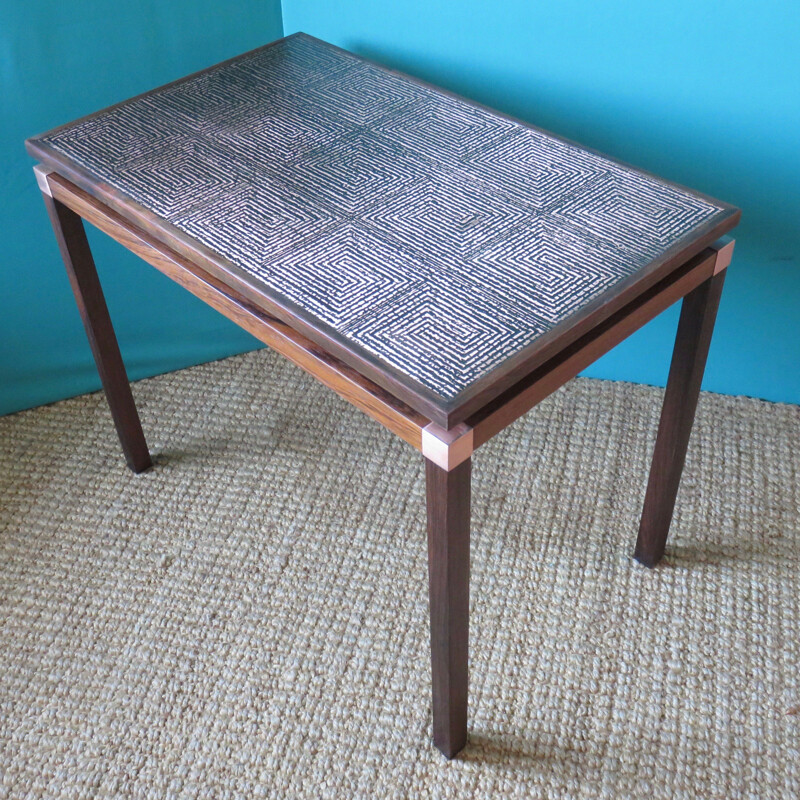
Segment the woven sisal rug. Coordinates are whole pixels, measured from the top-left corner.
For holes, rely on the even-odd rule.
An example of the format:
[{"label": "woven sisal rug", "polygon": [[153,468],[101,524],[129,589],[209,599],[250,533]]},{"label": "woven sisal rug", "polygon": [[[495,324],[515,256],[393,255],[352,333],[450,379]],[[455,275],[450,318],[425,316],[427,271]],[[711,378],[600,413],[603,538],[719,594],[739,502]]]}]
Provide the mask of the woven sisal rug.
[{"label": "woven sisal rug", "polygon": [[287,363],[263,351],[140,382],[134,388],[157,468],[139,477],[127,472],[102,395],[90,395],[0,419],[0,796],[15,798],[627,798],[796,798],[800,785],[800,408],[703,394],[664,565],[650,572],[631,559],[660,404],[661,390],[586,379],[574,381],[480,451],[474,459],[470,743],[459,760],[447,763],[430,743],[424,490],[421,458],[416,452]]}]

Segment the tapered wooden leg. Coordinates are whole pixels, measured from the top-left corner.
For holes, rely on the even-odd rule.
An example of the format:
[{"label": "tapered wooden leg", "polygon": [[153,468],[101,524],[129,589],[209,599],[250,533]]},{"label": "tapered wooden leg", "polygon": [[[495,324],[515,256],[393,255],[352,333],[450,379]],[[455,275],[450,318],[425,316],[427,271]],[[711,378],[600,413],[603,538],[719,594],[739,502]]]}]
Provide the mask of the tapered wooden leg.
[{"label": "tapered wooden leg", "polygon": [[126,373],[81,218],[73,211],[43,191],[43,196],[88,338],[128,465],[136,473],[149,469],[152,464]]},{"label": "tapered wooden leg", "polygon": [[471,459],[466,460],[449,472],[426,459],[429,585],[433,702],[433,736],[436,747],[448,758],[455,756],[466,744],[467,734],[468,676],[469,568]]},{"label": "tapered wooden leg", "polygon": [[678,328],[640,525],[634,557],[649,568],[655,566],[663,556],[698,400],[702,380],[726,271],[724,268],[684,297]]}]

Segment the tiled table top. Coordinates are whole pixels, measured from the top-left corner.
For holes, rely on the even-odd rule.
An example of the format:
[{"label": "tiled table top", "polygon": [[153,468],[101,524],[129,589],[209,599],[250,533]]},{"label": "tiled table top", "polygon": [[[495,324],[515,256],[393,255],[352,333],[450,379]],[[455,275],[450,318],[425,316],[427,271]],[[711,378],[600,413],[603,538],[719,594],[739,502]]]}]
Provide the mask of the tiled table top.
[{"label": "tiled table top", "polygon": [[493,369],[682,242],[690,240],[729,208],[372,64],[305,35],[300,34],[41,137],[39,141],[237,266],[257,285],[280,296],[346,340],[448,403]]}]

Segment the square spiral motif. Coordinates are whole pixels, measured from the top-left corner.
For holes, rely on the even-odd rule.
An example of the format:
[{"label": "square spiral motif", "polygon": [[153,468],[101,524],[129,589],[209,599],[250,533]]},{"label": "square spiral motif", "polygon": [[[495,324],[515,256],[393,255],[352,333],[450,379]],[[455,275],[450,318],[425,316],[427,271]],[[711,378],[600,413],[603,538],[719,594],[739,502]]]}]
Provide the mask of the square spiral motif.
[{"label": "square spiral motif", "polygon": [[367,126],[390,114],[398,113],[402,109],[425,96],[426,90],[389,72],[375,68],[361,62],[356,68],[335,73],[324,80],[313,83],[308,90],[308,99],[318,107],[323,115],[329,112],[343,115],[355,126]]},{"label": "square spiral motif", "polygon": [[518,310],[521,316],[532,307],[550,328],[572,315],[626,275],[631,275],[642,266],[643,259],[627,256],[612,248],[601,239],[590,240],[579,232],[546,217],[537,217],[523,229],[519,229],[484,249],[454,270],[478,286],[488,289]]},{"label": "square spiral motif", "polygon": [[433,170],[428,178],[416,182],[365,213],[364,220],[368,226],[422,256],[446,265],[460,263],[473,252],[532,220],[532,214],[527,210],[499,196],[488,193],[484,187],[460,174]]},{"label": "square spiral motif", "polygon": [[256,271],[269,258],[340,223],[342,219],[326,208],[309,202],[307,197],[296,193],[287,187],[263,175],[257,176],[204,204],[195,207],[175,220],[175,225],[211,249],[218,249],[222,243],[231,261],[249,271]]},{"label": "square spiral motif", "polygon": [[470,384],[484,375],[504,358],[504,353],[522,348],[547,326],[529,313],[523,323],[517,313],[504,305],[500,299],[484,291],[476,293],[471,285],[458,278],[439,273],[428,273],[425,281],[413,285],[384,306],[371,312],[344,330],[347,337],[403,373],[411,359],[415,363],[419,382],[450,400],[455,394],[454,388]]},{"label": "square spiral motif", "polygon": [[230,158],[222,165],[193,137],[183,134],[176,134],[168,138],[152,142],[150,151],[121,161],[110,174],[123,181],[138,198],[141,205],[172,221],[192,207],[216,198],[225,196],[246,179],[250,171],[242,164]]},{"label": "square spiral motif", "polygon": [[710,202],[653,179],[646,175],[620,170],[612,170],[606,180],[594,184],[575,194],[554,210],[554,215],[569,222],[596,236],[615,243],[620,249],[644,258],[655,258],[700,221],[713,215],[716,207]]},{"label": "square spiral motif", "polygon": [[294,163],[284,176],[284,180],[306,194],[344,214],[360,215],[379,199],[388,197],[415,181],[423,179],[426,171],[425,165],[409,153],[371,134],[364,134],[353,138],[337,141],[330,146],[324,146],[310,153],[304,158]]},{"label": "square spiral motif", "polygon": [[370,232],[348,223],[307,243],[304,247],[295,249],[281,257],[265,263],[256,270],[269,284],[301,308],[310,311],[317,317],[335,328],[342,329],[367,313],[388,303],[405,290],[422,282],[425,274],[425,267],[408,255],[387,244]]},{"label": "square spiral motif", "polygon": [[255,288],[294,305],[358,353],[367,353],[445,401],[453,400],[479,378],[631,276],[725,211],[724,207],[547,134],[374,65],[310,37],[298,34],[40,137],[73,164],[242,269]]},{"label": "square spiral motif", "polygon": [[231,75],[235,85],[248,82],[293,94],[302,92],[317,81],[330,81],[332,77],[350,68],[358,68],[360,63],[358,57],[332,47],[320,47],[320,43],[308,37],[296,36],[255,51],[233,62],[224,72]]},{"label": "square spiral motif", "polygon": [[438,95],[431,93],[415,104],[412,113],[392,115],[380,123],[376,129],[381,135],[443,166],[457,167],[478,151],[493,144],[516,128],[515,123],[500,116],[472,106],[445,95]]},{"label": "square spiral motif", "polygon": [[518,128],[493,146],[481,150],[469,159],[469,166],[479,178],[499,192],[504,193],[525,205],[543,211],[549,209],[578,189],[605,177],[609,172],[610,164],[591,153],[535,130]]}]

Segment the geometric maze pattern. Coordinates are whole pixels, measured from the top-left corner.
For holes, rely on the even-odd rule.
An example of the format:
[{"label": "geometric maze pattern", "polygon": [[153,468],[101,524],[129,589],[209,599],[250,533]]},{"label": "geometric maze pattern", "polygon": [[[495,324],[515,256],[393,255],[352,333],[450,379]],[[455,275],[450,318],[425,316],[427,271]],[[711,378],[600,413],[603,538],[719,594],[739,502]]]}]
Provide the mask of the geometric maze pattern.
[{"label": "geometric maze pattern", "polygon": [[448,402],[511,356],[652,261],[724,209],[710,201],[483,108],[408,79],[300,33],[40,137],[79,166],[240,267],[255,286],[280,296],[359,349]]},{"label": "geometric maze pattern", "polygon": [[620,170],[612,170],[604,180],[591,185],[567,199],[553,212],[554,216],[568,221],[597,236],[614,242],[615,246],[627,252],[651,259],[664,252],[676,240],[676,233],[689,229],[709,216],[709,202],[671,186],[658,183],[647,176]]},{"label": "geometric maze pattern", "polygon": [[469,282],[443,272],[430,272],[424,281],[416,283],[381,307],[375,308],[347,328],[346,335],[373,354],[393,365],[413,364],[419,382],[445,397],[468,376],[475,379],[496,365],[497,352],[514,352],[527,343],[532,330],[544,331],[546,327],[529,315],[525,325],[521,325],[519,315],[490,292],[476,292]]},{"label": "geometric maze pattern", "polygon": [[282,179],[299,190],[345,215],[358,215],[364,213],[380,198],[389,196],[422,179],[428,170],[428,166],[411,153],[366,131],[325,146],[296,161],[282,174]]},{"label": "geometric maze pattern", "polygon": [[314,238],[303,249],[296,249],[263,264],[258,271],[259,276],[299,307],[311,312],[318,318],[334,328],[341,329],[354,321],[354,310],[376,309],[414,286],[423,283],[426,271],[424,265],[371,233],[347,222],[344,226]]},{"label": "geometric maze pattern", "polygon": [[389,115],[398,114],[404,108],[425,97],[426,90],[409,81],[377,68],[361,63],[356,69],[339,71],[324,81],[317,81],[309,86],[305,97],[319,108],[322,115],[330,113],[345,116],[355,127],[368,126]]},{"label": "geometric maze pattern", "polygon": [[446,166],[458,166],[476,152],[497,141],[518,128],[515,123],[500,116],[445,95],[422,97],[414,106],[413,113],[390,115],[377,127],[377,131],[383,136],[424,155],[433,162]]},{"label": "geometric maze pattern", "polygon": [[[490,289],[507,303],[517,308],[520,315],[535,310],[538,320],[545,319],[551,327],[572,314],[619,280],[619,276],[630,272],[631,258],[599,239],[592,239],[544,215],[533,219],[528,227],[516,231],[481,250],[456,269],[482,290]],[[502,282],[497,280],[498,275],[504,275]],[[574,290],[580,285],[580,293]]]},{"label": "geometric maze pattern", "polygon": [[508,235],[524,223],[531,223],[534,217],[528,210],[508,201],[501,196],[488,193],[481,185],[456,173],[434,170],[423,180],[414,182],[403,190],[366,211],[363,217],[364,224],[422,256],[456,267],[471,253],[492,241]]},{"label": "geometric maze pattern", "polygon": [[305,196],[265,175],[258,180],[234,185],[211,201],[194,207],[188,211],[175,217],[174,224],[212,250],[223,252],[229,260],[246,270],[291,247],[297,240],[304,240],[336,226],[341,219],[334,211],[311,201]]},{"label": "geometric maze pattern", "polygon": [[490,148],[481,149],[467,160],[476,177],[508,194],[517,201],[536,210],[545,211],[576,190],[603,179],[608,175],[610,167],[607,161],[579,147],[563,142],[536,130],[518,128]]}]

